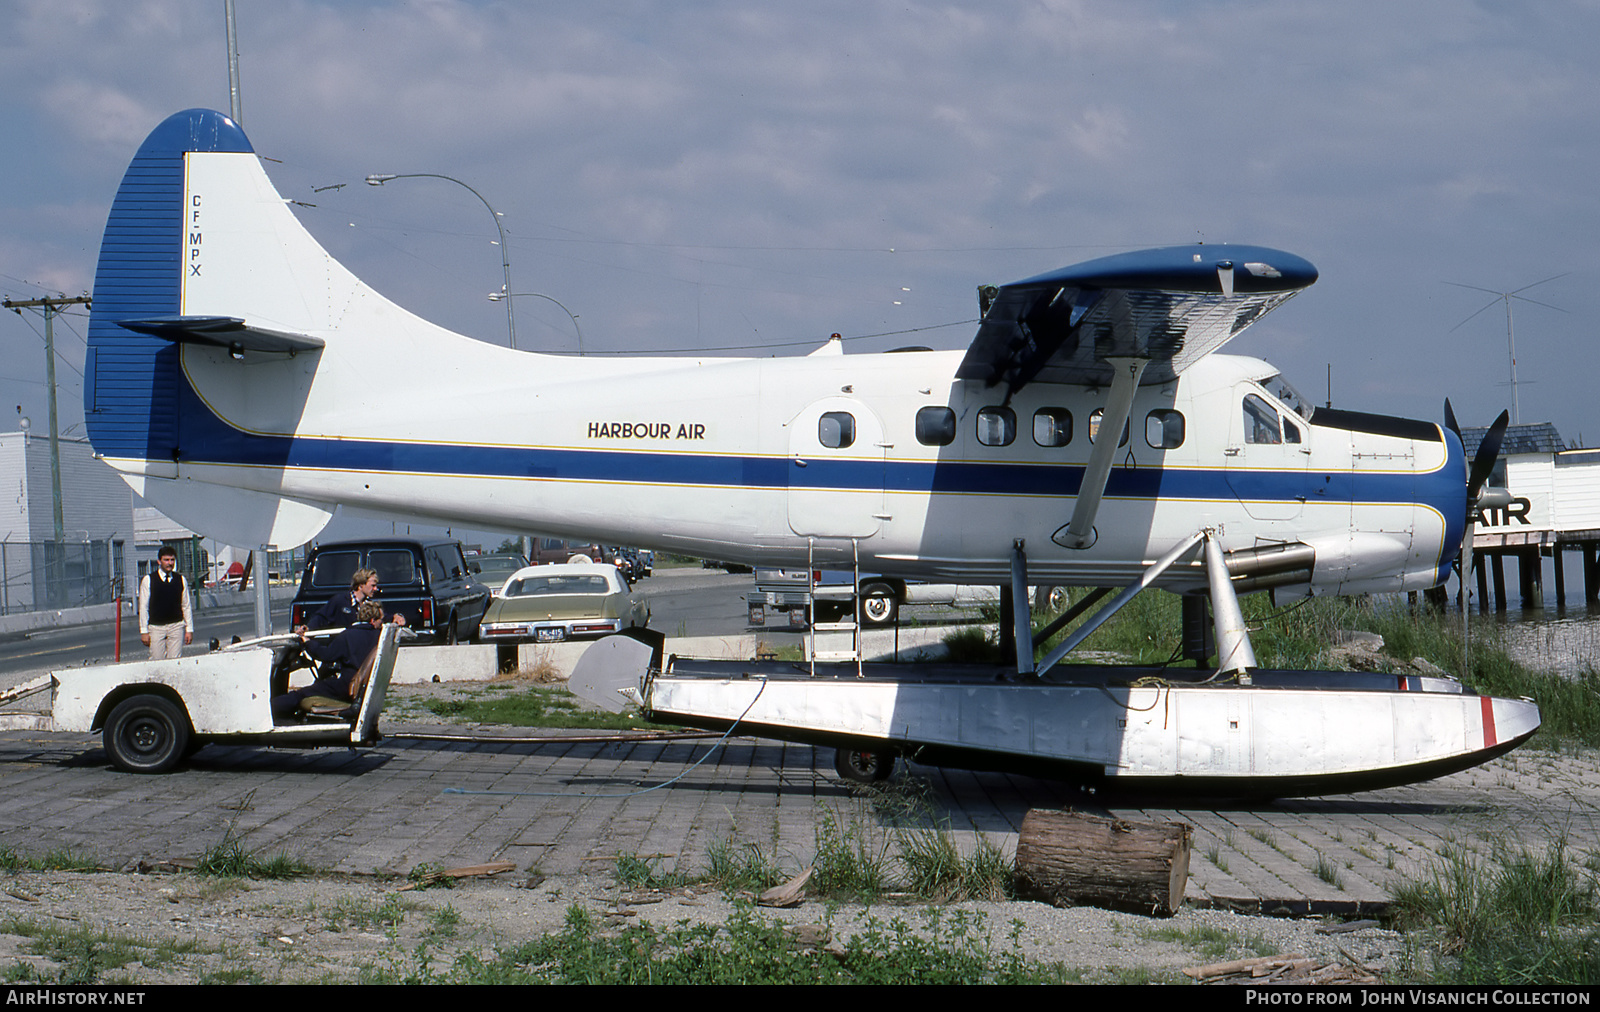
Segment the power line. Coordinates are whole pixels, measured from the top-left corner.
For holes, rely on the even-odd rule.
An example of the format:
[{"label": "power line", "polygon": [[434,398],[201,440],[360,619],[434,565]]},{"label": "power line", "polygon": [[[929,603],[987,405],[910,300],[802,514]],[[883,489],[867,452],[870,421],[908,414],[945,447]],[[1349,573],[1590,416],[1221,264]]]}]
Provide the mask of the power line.
[{"label": "power line", "polygon": [[[20,314],[23,308],[41,309],[45,324],[48,408],[50,431],[50,449],[53,503],[54,541],[60,547],[65,539],[61,487],[54,345],[52,321],[61,306],[72,305],[90,305],[92,300],[87,294],[79,297],[37,299],[16,301],[7,299],[1,305]],[[64,559],[58,549],[51,565],[51,579],[59,586],[64,578]]]}]

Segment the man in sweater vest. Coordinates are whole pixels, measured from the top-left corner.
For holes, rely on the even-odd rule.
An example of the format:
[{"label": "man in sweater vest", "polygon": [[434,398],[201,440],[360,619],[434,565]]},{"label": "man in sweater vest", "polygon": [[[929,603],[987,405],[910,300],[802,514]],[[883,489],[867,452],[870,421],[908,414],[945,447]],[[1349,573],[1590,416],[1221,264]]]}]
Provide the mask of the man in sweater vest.
[{"label": "man in sweater vest", "polygon": [[192,643],[194,629],[190,599],[184,576],[175,572],[176,550],[169,545],[161,548],[158,554],[158,569],[145,577],[140,586],[138,600],[138,613],[141,642],[149,647],[149,659],[154,660],[180,657],[182,646]]}]

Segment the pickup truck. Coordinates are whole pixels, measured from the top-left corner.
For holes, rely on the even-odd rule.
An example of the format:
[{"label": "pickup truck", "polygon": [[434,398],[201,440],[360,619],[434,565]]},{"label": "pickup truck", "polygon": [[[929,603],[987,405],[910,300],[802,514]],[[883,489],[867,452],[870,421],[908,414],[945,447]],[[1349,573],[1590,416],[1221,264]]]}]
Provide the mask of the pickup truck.
[{"label": "pickup truck", "polygon": [[[113,767],[132,773],[165,773],[210,742],[245,743],[283,747],[351,747],[371,745],[382,739],[378,725],[403,630],[391,625],[382,632],[367,683],[354,718],[309,712],[288,723],[275,723],[270,707],[275,681],[287,682],[286,662],[299,651],[300,638],[289,633],[241,643],[212,652],[169,660],[132,662],[59,670],[0,693],[0,728],[71,732],[101,732],[103,745]],[[28,705],[48,691],[49,712],[11,709],[17,705]]]},{"label": "pickup truck", "polygon": [[904,605],[975,605],[998,602],[997,587],[922,583],[874,574],[863,575],[857,586],[853,573],[847,570],[813,570],[814,580],[808,580],[806,569],[756,569],[755,576],[756,590],[746,598],[749,625],[764,626],[771,620],[782,620],[791,628],[804,629],[811,620],[809,595],[814,581],[818,607],[826,618],[847,614],[857,602],[862,625],[872,627],[893,625]]}]

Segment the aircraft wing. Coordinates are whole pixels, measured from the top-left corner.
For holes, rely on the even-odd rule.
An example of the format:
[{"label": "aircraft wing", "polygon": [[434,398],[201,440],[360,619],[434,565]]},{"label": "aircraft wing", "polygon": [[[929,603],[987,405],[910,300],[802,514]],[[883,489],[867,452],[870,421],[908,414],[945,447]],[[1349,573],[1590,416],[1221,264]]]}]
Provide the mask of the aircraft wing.
[{"label": "aircraft wing", "polygon": [[1143,250],[1096,259],[1000,287],[979,290],[984,312],[976,337],[956,373],[958,378],[983,380],[987,385],[1007,384],[1009,396],[1032,382],[1110,385],[1112,371],[1108,356],[1149,358],[1141,385],[1167,383],[1195,361],[1214,351],[1259,318],[1316,280],[1318,271],[1304,258],[1260,246],[1196,245]]},{"label": "aircraft wing", "polygon": [[279,353],[317,350],[325,346],[325,341],[315,336],[252,326],[242,319],[217,316],[166,316],[157,318],[121,320],[118,325],[126,329],[182,344],[204,344],[236,351],[275,352]]}]

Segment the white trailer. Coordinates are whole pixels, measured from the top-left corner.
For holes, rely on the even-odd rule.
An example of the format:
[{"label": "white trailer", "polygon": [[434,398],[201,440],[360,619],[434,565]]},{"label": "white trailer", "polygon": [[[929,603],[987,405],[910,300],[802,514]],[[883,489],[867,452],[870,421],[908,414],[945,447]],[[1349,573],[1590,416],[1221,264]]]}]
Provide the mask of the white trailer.
[{"label": "white trailer", "polygon": [[[293,723],[275,723],[270,706],[275,674],[301,641],[292,633],[243,642],[217,651],[171,660],[130,662],[56,671],[0,693],[0,728],[71,732],[100,732],[108,756],[116,768],[137,773],[165,773],[210,742],[251,743],[282,747],[369,746],[382,739],[377,726],[397,653],[400,628],[388,625],[382,633],[371,673],[353,718],[324,713],[304,713]],[[49,692],[49,711],[19,710],[44,696]]]}]

